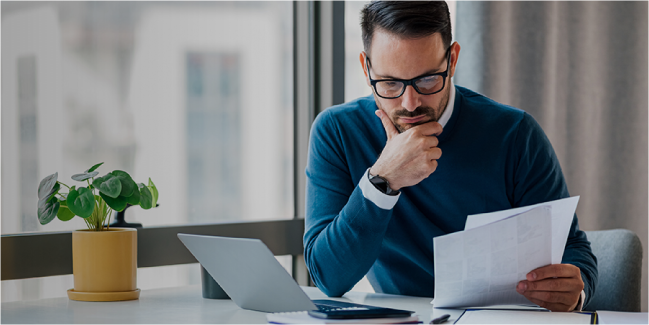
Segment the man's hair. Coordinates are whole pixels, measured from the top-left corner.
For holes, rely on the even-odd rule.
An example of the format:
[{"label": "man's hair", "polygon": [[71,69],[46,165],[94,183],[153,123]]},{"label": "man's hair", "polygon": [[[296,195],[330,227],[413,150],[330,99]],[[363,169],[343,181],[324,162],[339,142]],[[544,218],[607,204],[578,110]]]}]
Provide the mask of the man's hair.
[{"label": "man's hair", "polygon": [[448,48],[451,44],[452,39],[450,15],[448,7],[445,1],[374,1],[364,6],[361,12],[361,23],[363,44],[365,52],[369,54],[373,35],[377,29],[381,29],[402,38],[411,39],[415,39],[429,36],[435,33],[440,33],[445,47]]}]

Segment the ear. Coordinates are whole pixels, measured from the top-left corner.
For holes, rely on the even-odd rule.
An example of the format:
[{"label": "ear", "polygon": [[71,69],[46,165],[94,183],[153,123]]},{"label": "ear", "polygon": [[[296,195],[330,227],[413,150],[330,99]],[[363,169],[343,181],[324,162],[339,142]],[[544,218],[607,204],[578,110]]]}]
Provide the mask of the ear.
[{"label": "ear", "polygon": [[365,63],[366,61],[366,56],[367,56],[366,52],[362,51],[359,56],[360,63],[362,67],[363,71],[365,75],[366,84],[370,87],[371,87],[368,74],[367,67]]},{"label": "ear", "polygon": [[457,64],[460,51],[461,47],[460,47],[459,43],[455,42],[451,45],[451,54],[450,61],[451,59],[450,72],[450,77],[453,77],[455,73],[455,69]]}]

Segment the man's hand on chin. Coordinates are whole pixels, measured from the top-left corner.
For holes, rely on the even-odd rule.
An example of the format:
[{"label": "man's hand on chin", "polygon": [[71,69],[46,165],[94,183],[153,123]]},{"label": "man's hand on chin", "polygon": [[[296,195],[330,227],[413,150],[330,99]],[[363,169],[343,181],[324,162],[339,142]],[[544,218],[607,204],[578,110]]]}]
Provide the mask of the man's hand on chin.
[{"label": "man's hand on chin", "polygon": [[516,288],[517,292],[521,294],[534,303],[544,308],[554,311],[573,311],[578,304],[581,292],[584,288],[584,284],[581,278],[581,273],[579,268],[570,264],[554,264],[538,268],[528,273],[525,280],[519,282]]},{"label": "man's hand on chin", "polygon": [[391,189],[397,191],[403,187],[416,185],[435,171],[437,165],[437,161],[441,156],[442,152],[438,145],[437,136],[442,133],[442,127],[438,122],[434,121],[415,126],[400,134],[386,113],[380,110],[375,110],[376,114],[381,120],[387,134],[387,143],[377,160],[370,170],[372,176],[379,175],[388,180]]}]

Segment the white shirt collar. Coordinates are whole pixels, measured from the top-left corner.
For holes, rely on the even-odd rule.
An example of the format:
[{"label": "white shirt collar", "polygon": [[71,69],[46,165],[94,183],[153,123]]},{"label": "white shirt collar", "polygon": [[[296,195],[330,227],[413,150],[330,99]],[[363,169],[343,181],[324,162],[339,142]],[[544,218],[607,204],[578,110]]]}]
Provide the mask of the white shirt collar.
[{"label": "white shirt collar", "polygon": [[453,110],[454,108],[455,92],[455,88],[453,83],[451,79],[449,77],[449,85],[447,86],[451,87],[449,96],[449,100],[445,110],[444,111],[441,117],[439,118],[438,123],[440,123],[443,128],[449,120],[452,115]]}]

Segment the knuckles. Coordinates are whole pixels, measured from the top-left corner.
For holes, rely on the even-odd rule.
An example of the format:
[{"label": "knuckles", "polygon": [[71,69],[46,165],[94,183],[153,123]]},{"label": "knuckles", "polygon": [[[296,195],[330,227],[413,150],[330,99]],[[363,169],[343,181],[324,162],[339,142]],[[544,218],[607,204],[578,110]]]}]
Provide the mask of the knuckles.
[{"label": "knuckles", "polygon": [[424,150],[428,149],[429,145],[427,139],[426,139],[422,137],[417,139],[417,148],[420,150]]},{"label": "knuckles", "polygon": [[442,154],[442,152],[441,148],[437,147],[436,147],[432,149],[434,156],[433,160],[434,159],[438,159],[441,158]]},{"label": "knuckles", "polygon": [[550,302],[554,302],[556,299],[553,293],[549,292],[541,292],[538,297],[540,299],[544,301]]},{"label": "knuckles", "polygon": [[432,160],[430,163],[430,167],[431,173],[435,171],[438,165],[438,164],[437,160]]}]

